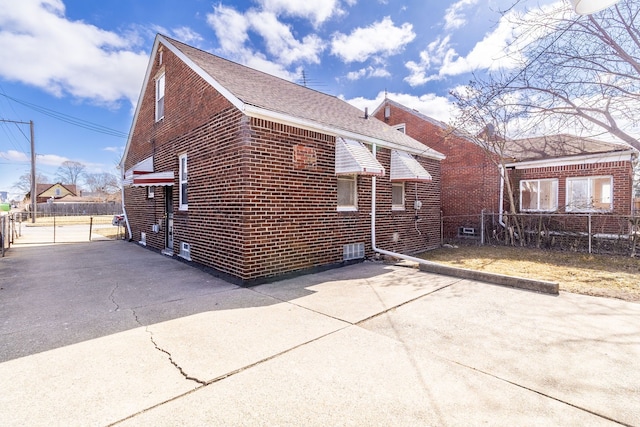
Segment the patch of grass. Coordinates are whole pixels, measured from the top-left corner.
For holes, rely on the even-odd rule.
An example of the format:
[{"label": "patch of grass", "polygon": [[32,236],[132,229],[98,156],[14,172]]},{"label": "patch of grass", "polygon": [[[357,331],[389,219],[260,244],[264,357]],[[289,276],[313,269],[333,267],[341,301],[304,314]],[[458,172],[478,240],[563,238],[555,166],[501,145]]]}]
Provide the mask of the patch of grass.
[{"label": "patch of grass", "polygon": [[502,274],[558,282],[561,291],[565,291],[590,295],[611,297],[640,302],[640,259],[628,257],[551,251],[516,247],[482,246],[470,246],[462,245],[454,248],[445,247],[421,254],[421,258],[453,266]]}]

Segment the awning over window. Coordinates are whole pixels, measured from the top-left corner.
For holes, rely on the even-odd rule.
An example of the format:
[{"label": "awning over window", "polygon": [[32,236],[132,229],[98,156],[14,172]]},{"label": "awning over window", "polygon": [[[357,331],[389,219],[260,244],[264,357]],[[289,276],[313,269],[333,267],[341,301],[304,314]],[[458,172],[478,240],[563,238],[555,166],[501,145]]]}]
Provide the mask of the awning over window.
[{"label": "awning over window", "polygon": [[152,186],[170,186],[174,185],[174,172],[157,172],[155,173],[150,173],[138,175],[134,175],[133,180],[131,186],[143,187]]},{"label": "awning over window", "polygon": [[131,168],[126,171],[124,176],[123,185],[130,186],[167,186],[174,185],[174,174],[172,171],[168,172],[154,172],[153,163],[153,157],[151,156],[139,162]]},{"label": "awning over window", "polygon": [[335,175],[350,175],[354,174],[384,176],[385,172],[384,168],[376,159],[373,155],[361,142],[353,140],[338,137],[336,140],[335,163]]},{"label": "awning over window", "polygon": [[391,164],[390,181],[431,181],[432,177],[427,170],[424,169],[416,159],[409,154],[405,152],[394,150],[391,151]]}]

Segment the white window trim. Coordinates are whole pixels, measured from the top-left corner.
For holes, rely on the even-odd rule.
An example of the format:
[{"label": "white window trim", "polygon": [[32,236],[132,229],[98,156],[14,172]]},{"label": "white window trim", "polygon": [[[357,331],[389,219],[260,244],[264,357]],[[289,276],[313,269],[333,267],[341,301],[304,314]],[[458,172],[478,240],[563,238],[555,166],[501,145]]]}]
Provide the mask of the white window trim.
[{"label": "white window trim", "polygon": [[337,211],[342,212],[353,212],[358,210],[357,186],[357,175],[340,175],[336,177],[338,180],[343,179],[349,179],[354,182],[353,189],[353,193],[354,205],[337,205]]},{"label": "white window trim", "polygon": [[[188,210],[188,158],[187,153],[183,153],[178,156],[179,164],[179,174],[178,178],[179,186],[178,190],[179,204],[179,210],[184,211]],[[183,183],[187,185],[187,203],[183,203],[182,196],[182,187]],[[186,167],[184,172],[183,169],[183,159]]]},{"label": "white window trim", "polygon": [[[580,213],[587,212],[609,212],[613,211],[614,192],[613,185],[613,176],[609,175],[604,175],[600,176],[590,176],[566,178],[566,187],[565,191],[566,195],[566,206],[565,210],[568,212],[576,212]],[[582,208],[570,206],[570,200],[569,183],[572,181],[578,181],[587,180],[587,198],[591,200],[593,191],[593,184],[595,180],[605,178],[609,179],[610,185],[610,191],[609,198],[610,200],[608,209],[599,209],[591,207]]]},{"label": "white window trim", "polygon": [[[392,210],[395,211],[404,211],[405,209],[406,197],[406,189],[405,182],[392,182]],[[396,186],[401,186],[402,190],[402,203],[401,205],[393,204],[393,187]]]},{"label": "white window trim", "polygon": [[[529,179],[521,180],[519,186],[519,204],[520,212],[555,212],[558,208],[558,193],[559,189],[558,184],[558,178],[548,178],[546,179]],[[541,182],[555,182],[555,194],[553,195],[555,198],[555,207],[549,210],[545,209],[524,209],[522,206],[522,197],[523,183],[527,182],[538,182],[538,189]],[[540,201],[538,197],[537,206],[540,207]]]},{"label": "white window trim", "polygon": [[[156,78],[155,83],[155,122],[161,121],[164,117],[165,107],[164,99],[166,94],[165,89],[166,81],[165,77],[165,73],[163,72]],[[160,113],[159,104],[162,99],[162,110]],[[162,96],[160,96],[160,91],[162,91]]]},{"label": "white window trim", "polygon": [[150,199],[154,198],[155,196],[155,186],[148,186],[147,189],[147,198]]}]

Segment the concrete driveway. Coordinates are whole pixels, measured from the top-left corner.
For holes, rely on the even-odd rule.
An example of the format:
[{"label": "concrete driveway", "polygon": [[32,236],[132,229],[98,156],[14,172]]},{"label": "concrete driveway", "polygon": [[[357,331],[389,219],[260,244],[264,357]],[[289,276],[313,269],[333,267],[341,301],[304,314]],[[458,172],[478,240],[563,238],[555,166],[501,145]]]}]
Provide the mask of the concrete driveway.
[{"label": "concrete driveway", "polygon": [[15,245],[0,262],[0,414],[1,425],[156,425],[322,425],[343,426],[488,425],[640,425],[640,304],[562,293],[552,296],[427,273],[408,267],[369,262],[250,288],[236,287],[188,265],[123,241],[45,246]]}]

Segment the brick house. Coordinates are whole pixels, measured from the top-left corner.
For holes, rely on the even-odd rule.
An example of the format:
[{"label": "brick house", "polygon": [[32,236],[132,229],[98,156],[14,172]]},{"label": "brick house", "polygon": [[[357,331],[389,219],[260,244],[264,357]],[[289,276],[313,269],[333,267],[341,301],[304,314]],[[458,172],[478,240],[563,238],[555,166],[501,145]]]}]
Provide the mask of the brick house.
[{"label": "brick house", "polygon": [[497,158],[492,160],[485,149],[469,138],[452,131],[446,124],[389,99],[385,99],[373,112],[373,116],[446,156],[441,162],[441,207],[444,220],[443,231],[445,237],[477,237],[480,226],[480,214],[483,210],[487,212],[498,212],[500,208],[500,175]]},{"label": "brick house", "polygon": [[120,166],[123,172],[124,207],[129,237],[146,246],[208,267],[227,279],[247,286],[287,275],[354,262],[381,252],[412,254],[437,247],[440,242],[440,160],[445,156],[367,115],[342,100],[226,60],[158,34],[155,41],[125,151]]},{"label": "brick house", "polygon": [[[638,152],[630,146],[563,134],[543,137],[511,140],[505,144],[504,165],[512,185],[517,211],[524,213],[593,213],[619,215],[631,215],[633,211],[633,169],[638,157]],[[373,112],[374,116],[445,155],[446,159],[441,162],[442,204],[444,223],[444,236],[449,237],[476,237],[481,211],[502,213],[507,206],[497,156],[489,152],[471,138],[452,131],[447,125],[391,100],[387,99]],[[612,223],[603,231],[620,232],[620,226]],[[577,215],[573,221],[580,222]]]}]

